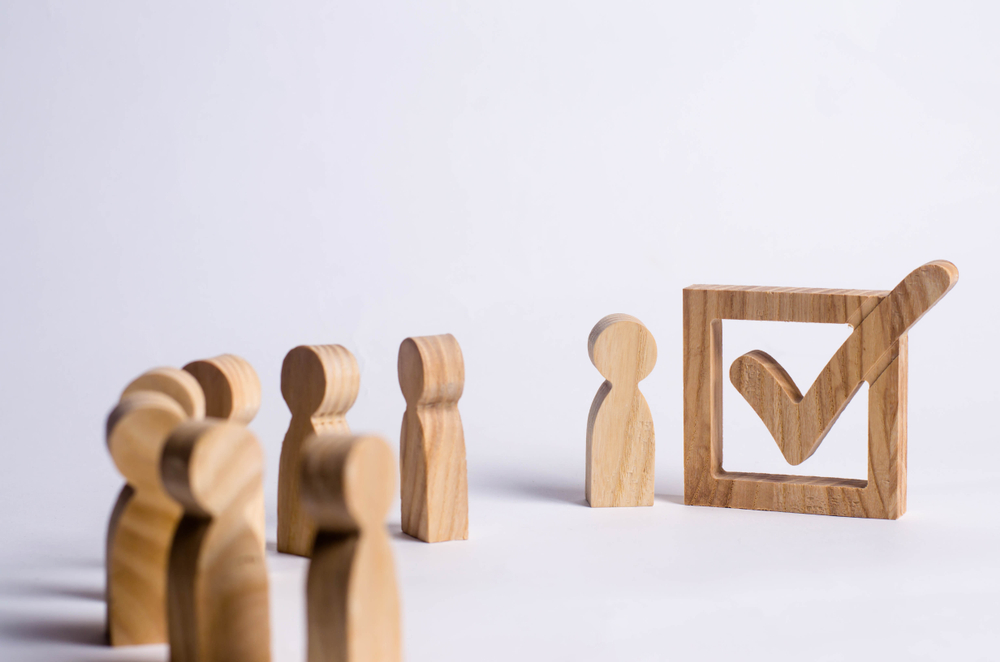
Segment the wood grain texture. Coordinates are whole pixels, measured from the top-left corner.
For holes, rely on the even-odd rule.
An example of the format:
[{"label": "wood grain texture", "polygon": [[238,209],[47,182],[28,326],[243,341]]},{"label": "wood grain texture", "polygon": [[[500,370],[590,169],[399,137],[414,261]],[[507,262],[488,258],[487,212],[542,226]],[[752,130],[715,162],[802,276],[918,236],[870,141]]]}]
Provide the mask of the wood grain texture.
[{"label": "wood grain texture", "polygon": [[167,641],[165,602],[167,567],[170,542],[181,514],[180,509],[166,493],[159,478],[160,455],[170,433],[184,420],[203,417],[205,405],[200,386],[189,374],[175,368],[156,368],[136,378],[125,389],[119,403],[108,417],[106,436],[108,447],[115,464],[127,481],[120,493],[109,521],[106,543],[106,624],[109,643],[114,646],[162,643]]},{"label": "wood grain texture", "polygon": [[[246,359],[232,354],[224,354],[213,358],[194,361],[184,366],[184,370],[194,376],[202,388],[206,402],[205,416],[213,418],[227,420],[247,426],[255,417],[259,409],[261,401],[261,385],[256,371]],[[256,509],[255,523],[254,527],[262,548],[266,547],[266,507],[262,491]]]},{"label": "wood grain texture", "polygon": [[268,580],[264,554],[256,530],[257,504],[262,497],[263,453],[254,435],[241,424],[215,419],[187,421],[176,428],[164,447],[160,467],[163,485],[184,512],[173,539],[170,552],[167,601],[171,662],[266,662],[270,660]]},{"label": "wood grain texture", "polygon": [[261,401],[261,385],[255,370],[250,363],[241,357],[231,354],[224,354],[213,358],[194,361],[184,366],[184,370],[194,376],[202,388],[206,399],[206,416],[228,420],[246,425],[250,423],[258,412]]},{"label": "wood grain texture", "polygon": [[655,439],[652,414],[637,384],[653,370],[657,355],[655,340],[646,327],[636,318],[622,314],[612,314],[600,320],[590,333],[588,344],[590,359],[606,381],[601,386],[592,404],[588,418],[586,442],[586,475],[585,492],[588,503],[593,507],[630,506],[652,506],[654,497],[655,457]]},{"label": "wood grain texture", "polygon": [[399,346],[398,371],[400,386],[407,405],[403,420],[400,441],[402,530],[409,535],[427,542],[468,539],[468,495],[465,445],[462,423],[457,404],[464,387],[464,362],[459,344],[451,334],[408,338]]},{"label": "wood grain texture", "polygon": [[[685,504],[861,517],[895,519],[906,511],[906,422],[907,338],[905,332],[896,332],[899,324],[908,329],[919,316],[912,313],[922,304],[904,304],[905,313],[878,314],[888,327],[880,331],[865,331],[867,338],[896,338],[883,353],[875,348],[878,358],[867,360],[876,368],[857,372],[871,379],[869,391],[869,450],[867,480],[728,472],[723,469],[722,390],[722,319],[832,323],[847,323],[860,328],[890,295],[887,291],[874,291],[722,286],[691,286],[683,292],[684,364],[684,438]],[[774,385],[754,388],[782,388],[792,381],[772,365]],[[943,267],[952,286],[951,268],[946,262]],[[836,388],[849,393],[849,381]]]},{"label": "wood grain texture", "polygon": [[395,493],[395,459],[386,442],[378,437],[326,434],[311,436],[304,446],[301,467],[301,493],[304,505],[318,527],[307,580],[308,662],[398,662],[401,658],[400,608],[391,546],[384,520]]},{"label": "wood grain texture", "polygon": [[292,414],[291,421],[282,445],[279,470],[277,547],[279,552],[308,556],[312,551],[316,525],[302,506],[299,491],[302,445],[310,435],[332,433],[349,434],[350,430],[345,415],[357,398],[360,382],[358,365],[352,353],[341,345],[298,346],[287,354],[282,367],[281,380],[282,394]]},{"label": "wood grain texture", "polygon": [[206,404],[204,391],[198,381],[189,372],[170,367],[161,367],[149,370],[132,381],[123,391],[122,398],[134,393],[142,391],[149,391],[162,393],[174,399],[184,410],[189,418],[196,419],[203,419],[206,414]]},{"label": "wood grain texture", "polygon": [[873,383],[892,360],[898,340],[925,313],[958,282],[958,270],[949,262],[932,262],[912,272],[866,316],[828,362],[804,397],[787,373],[773,357],[758,349],[742,356],[733,363],[730,370],[730,380],[765,423],[789,464],[798,465],[813,454],[863,382]]}]

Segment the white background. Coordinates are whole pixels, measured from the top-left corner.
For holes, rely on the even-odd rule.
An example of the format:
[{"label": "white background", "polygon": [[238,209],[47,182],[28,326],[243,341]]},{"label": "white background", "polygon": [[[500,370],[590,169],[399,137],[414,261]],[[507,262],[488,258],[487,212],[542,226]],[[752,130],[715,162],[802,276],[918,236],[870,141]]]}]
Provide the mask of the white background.
[{"label": "white background", "polygon": [[[380,432],[395,446],[404,404],[396,379],[397,346],[405,336],[452,332],[462,344],[468,377],[461,405],[468,451],[472,537],[465,543],[426,545],[401,536],[397,507],[389,515],[399,575],[407,660],[978,660],[995,655],[1000,601],[996,358],[1000,156],[1000,10],[995,3],[339,2],[7,2],[0,12],[0,659],[164,660],[166,647],[103,649],[102,547],[107,517],[121,483],[103,444],[103,421],[127,381],[148,368],[231,352],[250,359],[263,381],[263,405],[252,425],[267,452],[266,490],[273,537],[278,455],[289,416],[278,389],[281,360],[295,344],[342,343],[359,358],[363,388],[348,418],[354,430]],[[694,282],[889,289],[919,264],[940,257],[958,264],[961,282],[910,334],[909,512],[895,523],[682,506],[681,288]],[[592,510],[582,505],[586,418],[601,378],[587,358],[586,337],[598,318],[623,311],[643,319],[659,343],[658,365],[642,386],[657,426],[657,500],[653,508]],[[805,389],[849,330],[817,325],[726,326],[727,359],[756,346],[773,353]],[[303,560],[271,553],[272,636],[275,662],[304,661]],[[766,430],[732,388],[726,392],[726,468],[786,470]],[[822,475],[864,475],[864,393],[836,432],[803,470]]]}]

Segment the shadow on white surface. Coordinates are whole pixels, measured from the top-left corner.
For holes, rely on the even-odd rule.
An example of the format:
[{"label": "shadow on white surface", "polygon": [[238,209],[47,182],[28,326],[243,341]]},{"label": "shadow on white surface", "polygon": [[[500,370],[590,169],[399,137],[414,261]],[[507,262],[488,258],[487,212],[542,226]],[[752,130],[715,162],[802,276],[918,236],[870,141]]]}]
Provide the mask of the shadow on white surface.
[{"label": "shadow on white surface", "polygon": [[42,556],[5,564],[0,594],[0,660],[120,660],[133,662],[167,659],[167,647],[163,645],[113,648],[108,646],[105,624],[104,577],[103,563],[95,557],[47,558]]},{"label": "shadow on white surface", "polygon": [[48,615],[39,615],[31,616],[20,613],[0,624],[0,635],[12,641],[47,643],[57,643],[96,646],[104,646],[106,642],[103,618],[88,616],[67,617],[54,618]]},{"label": "shadow on white surface", "polygon": [[521,500],[563,503],[587,507],[583,485],[569,485],[564,478],[555,478],[541,477],[533,478],[524,475],[523,471],[512,470],[507,472],[476,476],[476,493],[494,496],[512,497]]},{"label": "shadow on white surface", "polygon": [[105,598],[104,585],[99,586],[65,583],[49,583],[14,580],[3,584],[0,588],[5,595],[13,596],[67,598],[99,602],[103,605]]}]

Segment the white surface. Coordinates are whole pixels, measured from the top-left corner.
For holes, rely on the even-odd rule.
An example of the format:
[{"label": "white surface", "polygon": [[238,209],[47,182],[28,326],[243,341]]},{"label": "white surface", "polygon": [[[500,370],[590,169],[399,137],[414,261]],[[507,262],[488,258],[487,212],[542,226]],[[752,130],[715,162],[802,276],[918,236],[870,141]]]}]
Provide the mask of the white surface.
[{"label": "white surface", "polygon": [[[468,447],[472,525],[470,542],[430,546],[396,538],[408,660],[802,659],[993,659],[1000,599],[995,357],[1000,125],[998,10],[994,4],[841,3],[824,9],[817,4],[517,3],[122,3],[11,2],[0,5],[0,400],[0,659],[163,660],[165,649],[109,651],[101,646],[102,542],[107,515],[121,482],[102,444],[103,419],[127,381],[145,369],[233,351],[251,360],[263,380],[263,407],[253,425],[268,454],[266,488],[273,525],[278,454],[288,415],[278,389],[281,359],[297,343],[341,342],[356,353],[362,370],[362,393],[348,417],[354,429],[396,438],[403,407],[395,376],[397,347],[403,337],[452,331],[463,345],[468,379],[461,405]],[[963,280],[910,334],[909,513],[896,523],[683,507],[681,495],[681,287],[697,282],[889,289],[914,267],[937,257],[955,261]],[[602,379],[585,355],[586,335],[600,316],[619,311],[639,316],[657,337],[660,362],[643,385],[657,429],[657,504],[651,509],[594,511],[581,506],[586,412]],[[302,561],[271,555],[275,662],[303,660]],[[807,385],[837,344],[836,331],[793,328],[769,350]],[[771,463],[776,447],[731,397],[727,461]],[[813,474],[852,472],[860,445],[846,428],[811,460]],[[758,347],[753,330],[732,335]]]}]

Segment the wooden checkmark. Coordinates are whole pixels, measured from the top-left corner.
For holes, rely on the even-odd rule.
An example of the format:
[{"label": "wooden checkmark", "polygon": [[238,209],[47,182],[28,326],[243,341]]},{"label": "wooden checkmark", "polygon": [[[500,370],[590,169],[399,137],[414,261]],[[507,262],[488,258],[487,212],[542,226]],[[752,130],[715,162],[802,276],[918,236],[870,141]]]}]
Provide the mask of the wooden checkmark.
[{"label": "wooden checkmark", "polygon": [[949,261],[933,261],[911,272],[859,324],[826,365],[806,394],[802,395],[790,376],[774,358],[760,350],[751,351],[735,360],[730,369],[730,380],[767,426],[786,460],[792,465],[799,465],[813,454],[863,382],[873,383],[898,354],[899,339],[958,282],[958,269]]}]

